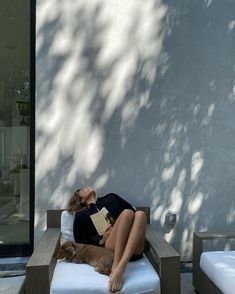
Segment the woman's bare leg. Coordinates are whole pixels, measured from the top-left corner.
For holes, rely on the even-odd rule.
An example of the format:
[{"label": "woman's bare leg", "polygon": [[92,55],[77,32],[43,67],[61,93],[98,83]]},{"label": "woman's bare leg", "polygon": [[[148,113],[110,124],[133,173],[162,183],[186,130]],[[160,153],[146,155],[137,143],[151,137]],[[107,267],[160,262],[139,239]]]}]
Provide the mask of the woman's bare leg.
[{"label": "woman's bare leg", "polygon": [[[109,284],[109,291],[114,292],[120,290],[123,280],[123,274],[126,266],[129,260],[133,254],[140,254],[143,252],[145,240],[146,222],[146,216],[144,212],[139,211],[134,213],[134,219],[131,225],[131,229],[129,230],[129,234],[126,239],[126,235],[124,236],[127,241],[121,242],[123,236],[122,235],[123,231],[122,228],[127,226],[127,222],[124,222],[124,216],[121,222],[122,216],[117,224],[116,231],[113,232],[113,236],[110,235],[106,242],[110,239],[115,241],[114,256],[115,261],[113,265],[112,270],[110,277]],[[122,248],[119,251],[119,241]],[[111,242],[108,241],[107,248]],[[117,255],[115,259],[116,252]],[[130,226],[129,224],[128,230]]]},{"label": "woman's bare leg", "polygon": [[129,237],[133,222],[134,218],[134,212],[131,210],[127,210],[126,208],[119,216],[115,223],[110,235],[106,241],[105,246],[105,247],[110,249],[115,252],[114,253],[114,259],[113,263],[112,268],[113,269],[117,266],[123,255]]}]

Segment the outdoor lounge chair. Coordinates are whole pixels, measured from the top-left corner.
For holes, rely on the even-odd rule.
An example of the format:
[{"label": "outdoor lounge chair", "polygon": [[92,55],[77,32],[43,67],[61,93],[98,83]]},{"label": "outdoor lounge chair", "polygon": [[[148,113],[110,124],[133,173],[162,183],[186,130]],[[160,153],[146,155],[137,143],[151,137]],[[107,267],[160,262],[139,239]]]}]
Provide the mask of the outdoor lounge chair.
[{"label": "outdoor lounge chair", "polygon": [[213,251],[203,252],[203,240],[230,239],[235,239],[235,233],[231,234],[214,234],[203,232],[194,233],[193,244],[193,284],[196,290],[201,294],[235,294],[235,251],[230,250],[228,251]]},{"label": "outdoor lounge chair", "polygon": [[[59,248],[61,231],[60,226],[60,221],[62,210],[49,210],[47,213],[47,229],[40,242],[37,246],[28,263],[26,269],[26,294],[41,294],[56,293],[66,293],[66,291],[59,292],[56,290],[52,290],[53,287],[58,289],[58,284],[62,281],[58,281],[58,277],[70,287],[71,285],[71,266],[79,271],[79,275],[76,276],[76,283],[80,283],[87,275],[89,265],[75,264],[63,262],[58,262],[55,258],[55,254]],[[131,267],[127,269],[127,276],[123,286],[124,289],[127,282],[131,279],[142,284],[145,280],[149,278],[148,271],[143,271],[143,274],[140,273],[136,274],[132,264],[141,263],[151,267],[151,269],[148,267],[149,272],[153,271],[158,284],[159,291],[147,291],[142,293],[180,294],[180,255],[170,245],[170,244],[157,234],[149,223],[150,219],[150,207],[143,207],[136,210],[142,210],[146,212],[148,222],[146,236],[145,257],[137,261],[129,263]],[[109,277],[96,273],[92,267],[92,277],[90,280],[86,280],[86,287],[91,286],[93,290],[88,291],[76,289],[76,293],[104,293],[103,290],[99,290],[97,282],[98,276],[105,279]],[[125,292],[121,291],[118,293],[141,293],[137,290],[133,290],[133,284],[129,286],[129,290]],[[67,293],[75,293],[75,290],[70,289]],[[63,272],[60,272],[60,266],[63,266]],[[86,267],[83,271],[81,266]],[[129,269],[131,271],[128,276]]]}]

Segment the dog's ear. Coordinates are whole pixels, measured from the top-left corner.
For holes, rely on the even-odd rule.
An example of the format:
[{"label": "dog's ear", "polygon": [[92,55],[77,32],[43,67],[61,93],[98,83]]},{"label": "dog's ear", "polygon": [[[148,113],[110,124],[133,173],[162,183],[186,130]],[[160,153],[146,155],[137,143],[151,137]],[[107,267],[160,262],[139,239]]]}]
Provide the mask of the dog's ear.
[{"label": "dog's ear", "polygon": [[70,245],[65,248],[65,252],[67,253],[68,257],[72,257],[75,253],[75,248],[74,244],[72,244]]}]

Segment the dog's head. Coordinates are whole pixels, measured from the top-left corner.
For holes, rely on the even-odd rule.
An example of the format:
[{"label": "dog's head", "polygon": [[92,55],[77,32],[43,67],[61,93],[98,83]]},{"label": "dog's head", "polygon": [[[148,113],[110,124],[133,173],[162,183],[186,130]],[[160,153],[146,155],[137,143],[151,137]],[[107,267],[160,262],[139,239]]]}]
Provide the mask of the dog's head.
[{"label": "dog's head", "polygon": [[76,246],[74,242],[65,242],[60,248],[60,249],[56,256],[56,259],[59,259],[72,260],[72,259],[74,256],[76,252]]}]

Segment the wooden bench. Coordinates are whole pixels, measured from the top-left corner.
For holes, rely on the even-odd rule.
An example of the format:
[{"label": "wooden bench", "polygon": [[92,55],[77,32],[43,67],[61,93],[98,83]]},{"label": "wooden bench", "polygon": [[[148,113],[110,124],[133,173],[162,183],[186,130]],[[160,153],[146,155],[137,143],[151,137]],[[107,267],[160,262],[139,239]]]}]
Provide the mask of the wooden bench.
[{"label": "wooden bench", "polygon": [[193,238],[193,284],[196,290],[201,294],[224,294],[218,288],[209,278],[200,267],[200,263],[201,255],[204,251],[203,246],[203,242],[207,240],[231,239],[235,239],[235,233],[219,234],[204,232],[195,232]]},{"label": "wooden bench", "polygon": [[[60,224],[61,212],[64,210],[47,210],[47,229],[38,245],[36,247],[26,267],[26,294],[50,294],[50,285],[55,267],[57,262],[55,255],[60,245]],[[172,246],[164,239],[159,235],[156,232],[150,224],[150,207],[138,207],[137,210],[145,211],[147,218],[147,226],[146,239],[145,254],[157,272],[160,279],[160,284],[161,294],[180,294],[180,256]]]}]

